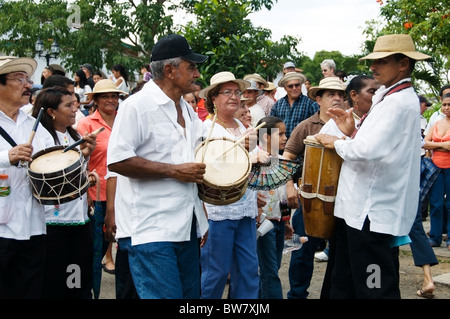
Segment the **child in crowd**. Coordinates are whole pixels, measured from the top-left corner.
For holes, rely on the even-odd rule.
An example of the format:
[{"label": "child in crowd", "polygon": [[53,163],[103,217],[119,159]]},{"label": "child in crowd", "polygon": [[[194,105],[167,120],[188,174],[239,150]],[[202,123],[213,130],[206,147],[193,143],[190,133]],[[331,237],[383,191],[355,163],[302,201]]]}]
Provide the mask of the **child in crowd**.
[{"label": "child in crowd", "polygon": [[[286,186],[285,183],[275,188],[257,192],[265,196],[266,205],[260,209],[266,216],[265,218],[269,220],[273,223],[274,227],[264,235],[258,238],[257,247],[260,271],[260,280],[259,299],[283,299],[282,287],[278,272],[280,268],[283,254],[285,235],[285,220],[290,219],[290,209],[287,205]],[[265,126],[259,130],[259,149],[266,151],[271,155],[271,159],[268,165],[280,165],[278,160],[283,158],[278,153],[284,149],[287,141],[286,132],[286,126],[282,119],[273,116],[269,116],[261,119],[256,125],[266,122]],[[301,237],[302,243],[307,241],[307,237]]]}]

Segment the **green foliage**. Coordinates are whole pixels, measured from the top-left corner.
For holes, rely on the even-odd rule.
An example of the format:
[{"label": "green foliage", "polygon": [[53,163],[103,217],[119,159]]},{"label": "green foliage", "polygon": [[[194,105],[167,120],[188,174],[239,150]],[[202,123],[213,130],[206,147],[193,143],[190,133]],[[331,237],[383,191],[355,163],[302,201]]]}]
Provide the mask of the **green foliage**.
[{"label": "green foliage", "polygon": [[273,1],[245,1],[223,0],[206,0],[204,1],[184,1],[190,11],[197,16],[197,21],[188,23],[181,31],[196,52],[206,54],[210,57],[200,68],[204,84],[208,85],[210,77],[221,71],[231,71],[238,79],[249,73],[258,73],[265,78],[272,79],[282,70],[282,66],[285,61],[299,58],[300,54],[296,48],[300,40],[286,35],[278,42],[274,42],[270,39],[271,35],[270,30],[253,26],[248,16],[251,12],[264,6],[270,8]]},{"label": "green foliage", "polygon": [[450,55],[450,8],[448,0],[389,0],[381,9],[381,15],[386,22],[382,28],[374,21],[368,24],[365,33],[371,38],[366,43],[366,50],[370,53],[377,37],[384,34],[399,33],[406,33],[410,34],[414,41],[416,46],[416,50],[431,55],[432,59],[422,62],[417,63],[413,76],[413,80],[418,84],[417,86],[426,93],[431,94],[437,99],[438,93],[441,87],[449,82],[448,78],[450,66],[449,53]]}]

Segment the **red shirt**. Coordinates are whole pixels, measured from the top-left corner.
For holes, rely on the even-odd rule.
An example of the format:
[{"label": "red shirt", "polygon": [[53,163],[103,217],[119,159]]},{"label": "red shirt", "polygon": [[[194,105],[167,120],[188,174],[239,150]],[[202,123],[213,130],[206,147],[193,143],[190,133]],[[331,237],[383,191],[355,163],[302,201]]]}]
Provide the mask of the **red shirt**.
[{"label": "red shirt", "polygon": [[[82,136],[87,132],[89,133],[101,127],[105,127],[105,130],[97,135],[96,142],[96,149],[91,153],[88,164],[88,169],[91,173],[95,168],[95,171],[98,175],[100,179],[100,201],[106,201],[106,182],[105,177],[107,173],[107,148],[112,129],[108,125],[103,119],[99,111],[95,111],[93,114],[83,118],[78,122],[77,129]],[[97,186],[91,187],[88,189],[89,195],[92,200],[97,200]]]}]

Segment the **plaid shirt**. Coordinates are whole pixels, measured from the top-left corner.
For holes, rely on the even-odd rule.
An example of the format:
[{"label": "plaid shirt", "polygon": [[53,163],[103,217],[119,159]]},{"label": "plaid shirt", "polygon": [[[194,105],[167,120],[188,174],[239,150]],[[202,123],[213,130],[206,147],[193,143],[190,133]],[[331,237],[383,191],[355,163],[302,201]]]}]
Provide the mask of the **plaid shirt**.
[{"label": "plaid shirt", "polygon": [[291,107],[286,96],[280,99],[275,103],[269,115],[278,117],[282,119],[286,125],[286,137],[289,138],[294,128],[302,121],[308,118],[316,113],[319,109],[319,105],[314,101],[304,95],[300,95],[294,102]]},{"label": "plaid shirt", "polygon": [[437,177],[440,171],[440,168],[435,165],[432,161],[431,158],[423,157],[422,156],[421,163],[421,167],[420,190],[420,204],[423,201]]}]

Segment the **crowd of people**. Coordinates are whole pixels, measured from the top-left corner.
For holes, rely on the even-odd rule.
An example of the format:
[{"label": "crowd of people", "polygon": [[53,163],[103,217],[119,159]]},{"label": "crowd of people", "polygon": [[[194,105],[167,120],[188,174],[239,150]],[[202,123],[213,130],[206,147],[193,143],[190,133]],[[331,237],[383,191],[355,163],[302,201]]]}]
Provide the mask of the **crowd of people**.
[{"label": "crowd of people", "polygon": [[[450,201],[446,200],[450,190],[450,86],[444,86],[440,92],[441,108],[428,122],[421,115],[431,103],[416,94],[410,78],[416,62],[430,57],[417,51],[410,36],[393,34],[378,38],[372,53],[361,60],[372,60],[371,75],[357,75],[347,82],[345,73],[337,70],[333,60],[324,60],[320,65],[323,77],[315,87],[292,62],[286,62],[277,85],[252,72],[240,79],[227,70],[212,75],[206,88],[199,81],[200,73],[197,68],[209,57],[194,52],[183,36],[172,34],[160,39],[153,47],[149,65],[141,66],[142,84],[131,90],[127,70],[121,65],[113,65],[110,79],[85,63],[75,72],[73,81],[49,67],[42,73],[42,84],[32,101],[32,87],[29,80],[36,68],[36,61],[30,58],[0,57],[0,173],[8,176],[10,192],[0,198],[0,298],[98,298],[101,269],[115,275],[116,299],[222,299],[228,283],[228,299],[307,299],[316,258],[328,262],[321,293],[323,299],[400,298],[398,246],[410,243],[416,267],[421,267],[424,277],[418,296],[432,299],[435,288],[430,268],[438,263],[432,248],[445,241],[450,251],[450,239],[444,237],[450,224]],[[265,192],[245,186],[238,198],[231,201],[219,186],[222,202],[202,200],[198,194],[209,167],[221,165],[220,155],[212,161],[198,155],[199,145],[206,149],[212,140],[228,141],[246,150],[250,168],[286,161],[295,166],[295,170],[276,186],[264,185]],[[311,136],[343,159],[334,201],[335,233],[327,239],[306,234],[298,182],[301,177],[305,150],[304,140]],[[68,202],[43,202],[29,182],[28,171],[37,153],[55,147],[75,147],[89,186]],[[290,289],[284,296],[279,275],[285,239],[297,234],[304,239],[300,249],[292,251],[288,273]],[[431,227],[429,235],[425,233],[422,223],[428,202]],[[262,235],[257,232],[264,217],[274,227]],[[368,266],[378,266],[374,281]]]}]

